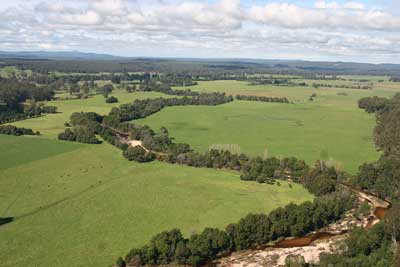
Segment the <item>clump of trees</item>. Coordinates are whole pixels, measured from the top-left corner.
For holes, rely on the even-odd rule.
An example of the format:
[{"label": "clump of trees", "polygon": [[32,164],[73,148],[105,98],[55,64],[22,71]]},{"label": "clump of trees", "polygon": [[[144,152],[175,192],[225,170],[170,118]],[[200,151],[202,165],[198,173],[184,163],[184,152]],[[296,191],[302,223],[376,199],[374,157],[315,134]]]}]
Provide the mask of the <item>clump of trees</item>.
[{"label": "clump of trees", "polygon": [[118,258],[118,266],[131,266],[158,265],[174,263],[182,265],[200,266],[210,260],[223,253],[236,251],[250,248],[258,245],[262,245],[281,238],[291,236],[303,236],[332,222],[341,218],[345,212],[354,206],[355,200],[350,192],[342,191],[317,198],[312,202],[306,202],[300,205],[291,204],[273,211],[268,215],[264,214],[250,214],[241,219],[236,223],[228,225],[224,231],[212,228],[205,228],[200,234],[195,234],[188,238],[184,238],[180,230],[176,229],[169,231],[165,231],[154,236],[147,245],[140,248],[133,249],[128,253],[124,259]]},{"label": "clump of trees", "polygon": [[289,100],[285,97],[281,98],[277,97],[256,96],[244,95],[237,95],[234,97],[238,100],[256,101],[267,102],[285,103],[289,103]]},{"label": "clump of trees", "polygon": [[52,114],[57,113],[58,108],[55,106],[47,106],[43,105],[42,107],[41,105],[41,113],[43,113]]},{"label": "clump of trees", "polygon": [[315,165],[314,168],[308,169],[302,175],[300,179],[300,183],[304,185],[311,193],[318,196],[327,194],[335,191],[339,181],[345,179],[345,174],[332,167],[327,166],[325,162],[321,160],[318,160]]},{"label": "clump of trees", "polygon": [[353,182],[361,188],[372,192],[377,194],[380,198],[394,197],[399,193],[400,183],[399,177],[400,173],[400,165],[398,161],[392,158],[382,156],[377,162],[369,163],[365,163],[360,166],[357,175],[353,178]]},{"label": "clump of trees", "polygon": [[193,81],[192,76],[188,74],[184,73],[180,74],[168,73],[170,74],[162,75],[158,78],[161,82],[167,84],[171,86],[183,87],[188,86],[193,86],[198,84],[197,82]]},{"label": "clump of trees", "polygon": [[371,97],[365,97],[358,100],[358,107],[365,110],[365,111],[369,113],[374,113],[383,110],[388,103],[389,103],[389,99],[381,97],[375,96]]},{"label": "clump of trees", "polygon": [[117,97],[113,96],[109,96],[111,97],[107,97],[105,101],[107,102],[105,103],[117,103],[119,101]]},{"label": "clump of trees", "polygon": [[111,84],[105,84],[104,86],[100,87],[97,88],[97,93],[99,94],[101,94],[105,97],[103,98],[107,98],[110,93],[114,90],[114,86]]},{"label": "clump of trees", "polygon": [[281,160],[274,157],[263,159],[260,157],[256,157],[249,160],[243,165],[241,179],[248,181],[256,181],[260,183],[274,183],[276,179],[289,179],[294,181],[299,182],[301,177],[309,170],[309,166],[305,162],[294,157],[285,158]]},{"label": "clump of trees", "polygon": [[73,141],[83,143],[94,144],[98,144],[102,142],[96,138],[95,133],[96,132],[91,131],[84,127],[75,127],[72,129],[68,128],[63,132],[58,135],[58,139],[60,140]]},{"label": "clump of trees", "polygon": [[400,76],[391,76],[390,81],[393,82],[400,82]]},{"label": "clump of trees", "polygon": [[[51,100],[54,96],[54,92],[49,86],[37,86],[33,83],[25,81],[20,81],[16,79],[0,79],[0,123],[7,123],[40,115],[42,111],[39,105],[35,104],[39,101]],[[26,100],[31,100],[28,105],[22,105]]]},{"label": "clump of trees", "polygon": [[83,113],[84,112],[78,113],[76,112],[71,115],[69,124],[73,128],[68,128],[63,132],[58,135],[58,139],[62,140],[93,144],[98,144],[102,142],[96,138],[96,134],[99,134],[102,130],[100,123],[103,117],[93,112]]},{"label": "clump of trees", "polygon": [[0,125],[0,134],[11,135],[19,136],[24,135],[40,135],[40,132],[36,131],[35,133],[32,129],[26,128],[21,128],[11,125]]}]

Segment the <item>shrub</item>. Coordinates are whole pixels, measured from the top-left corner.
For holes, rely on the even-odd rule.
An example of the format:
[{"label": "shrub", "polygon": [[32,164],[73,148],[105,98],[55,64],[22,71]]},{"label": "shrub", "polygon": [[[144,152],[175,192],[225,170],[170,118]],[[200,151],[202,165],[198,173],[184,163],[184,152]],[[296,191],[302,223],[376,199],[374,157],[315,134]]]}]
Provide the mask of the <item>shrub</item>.
[{"label": "shrub", "polygon": [[26,135],[40,135],[40,132],[33,132],[33,130],[28,128],[19,128],[12,125],[6,125],[4,126],[0,126],[0,134],[13,135],[17,136]]},{"label": "shrub", "polygon": [[111,96],[106,98],[106,103],[115,103],[119,102],[118,98],[114,97],[115,96]]},{"label": "shrub", "polygon": [[51,114],[53,113],[57,113],[57,107],[55,106],[42,106],[41,108],[41,112],[43,113],[47,113]]},{"label": "shrub", "polygon": [[132,161],[140,162],[141,163],[153,161],[155,158],[155,157],[154,153],[150,152],[146,152],[141,146],[137,146],[133,147],[129,147],[124,151],[123,152],[123,156],[129,160]]}]

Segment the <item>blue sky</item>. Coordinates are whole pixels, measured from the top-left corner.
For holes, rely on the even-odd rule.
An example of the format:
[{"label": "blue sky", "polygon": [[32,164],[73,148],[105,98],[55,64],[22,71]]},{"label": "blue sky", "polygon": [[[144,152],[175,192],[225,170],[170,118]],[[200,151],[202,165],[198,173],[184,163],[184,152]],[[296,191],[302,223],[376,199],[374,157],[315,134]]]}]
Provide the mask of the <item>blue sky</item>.
[{"label": "blue sky", "polygon": [[81,51],[107,53],[124,56],[199,57],[292,59],[369,62],[374,63],[400,63],[400,0],[332,1],[321,0],[309,1],[285,0],[209,0],[205,1],[193,0],[28,0],[1,0],[0,13],[0,50],[13,51],[29,51],[36,50],[59,51],[77,50]]}]

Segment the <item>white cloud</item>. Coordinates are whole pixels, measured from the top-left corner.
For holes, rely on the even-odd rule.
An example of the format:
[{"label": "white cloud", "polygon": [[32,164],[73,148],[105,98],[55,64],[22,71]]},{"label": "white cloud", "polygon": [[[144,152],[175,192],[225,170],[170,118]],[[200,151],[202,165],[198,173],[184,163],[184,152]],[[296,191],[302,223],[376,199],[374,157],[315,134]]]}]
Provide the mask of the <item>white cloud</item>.
[{"label": "white cloud", "polygon": [[128,8],[125,1],[121,0],[91,0],[90,3],[90,8],[99,13],[105,15],[109,15],[116,16],[126,14]]},{"label": "white cloud", "polygon": [[364,4],[363,3],[355,2],[348,2],[344,4],[343,7],[348,9],[359,10],[364,10],[365,8]]},{"label": "white cloud", "polygon": [[76,25],[98,25],[102,23],[103,22],[103,18],[97,13],[91,10],[89,10],[82,13],[76,14],[64,14],[60,15],[59,19],[59,23],[62,23]]},{"label": "white cloud", "polygon": [[400,17],[383,8],[371,7],[360,2],[324,1],[315,1],[313,7],[302,6],[285,1],[271,1],[264,5],[252,4],[245,5],[238,0],[226,0],[201,2],[200,0],[82,0],[56,1],[44,0],[38,4],[30,1],[20,5],[17,0],[15,6],[0,11],[0,49],[56,49],[112,52],[122,55],[182,56],[237,57],[257,57],[268,58],[287,57],[307,59],[341,59],[368,61],[368,59],[387,61],[400,61]]}]

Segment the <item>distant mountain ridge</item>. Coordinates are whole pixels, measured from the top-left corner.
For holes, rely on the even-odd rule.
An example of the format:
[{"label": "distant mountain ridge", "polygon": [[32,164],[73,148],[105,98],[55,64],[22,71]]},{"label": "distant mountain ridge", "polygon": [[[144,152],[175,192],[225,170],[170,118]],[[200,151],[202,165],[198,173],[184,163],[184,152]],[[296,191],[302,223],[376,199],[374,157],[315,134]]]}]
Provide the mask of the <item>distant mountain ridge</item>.
[{"label": "distant mountain ridge", "polygon": [[0,58],[4,58],[27,59],[51,59],[55,60],[60,59],[67,60],[65,59],[78,60],[117,60],[124,59],[124,57],[120,57],[107,54],[90,53],[75,51],[61,51],[57,52],[39,51],[20,51],[12,52],[0,51]]},{"label": "distant mountain ridge", "polygon": [[[51,68],[63,71],[68,71],[59,65],[57,61],[82,61],[81,63],[75,62],[74,68],[71,64],[64,63],[69,65],[69,70],[73,69],[77,71],[88,67],[87,61],[104,61],[99,65],[103,66],[90,69],[92,71],[123,71],[127,70],[136,71],[163,71],[167,72],[172,68],[184,72],[194,70],[188,67],[193,66],[206,68],[210,70],[229,71],[235,70],[240,71],[258,70],[263,72],[274,71],[284,71],[293,73],[300,72],[330,74],[355,74],[400,76],[400,64],[379,64],[348,62],[336,61],[338,62],[322,61],[288,60],[266,59],[236,58],[192,58],[162,57],[127,57],[85,52],[73,51],[61,51],[57,52],[41,51],[20,51],[10,52],[0,51],[0,60],[11,62],[16,65],[23,64],[19,61],[32,61],[31,64],[37,64],[48,65],[44,68]],[[50,61],[45,63],[42,61]]]}]

